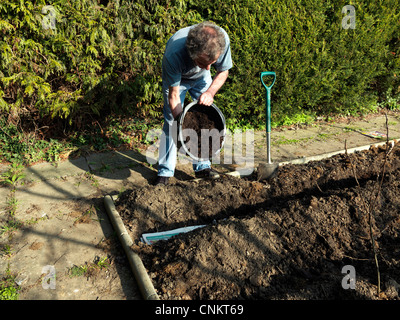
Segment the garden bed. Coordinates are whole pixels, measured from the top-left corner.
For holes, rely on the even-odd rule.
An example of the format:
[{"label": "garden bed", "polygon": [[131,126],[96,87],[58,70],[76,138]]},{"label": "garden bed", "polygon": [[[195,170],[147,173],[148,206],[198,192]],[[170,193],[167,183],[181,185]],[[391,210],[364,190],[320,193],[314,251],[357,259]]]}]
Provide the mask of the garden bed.
[{"label": "garden bed", "polygon": [[[170,186],[146,186],[124,192],[116,202],[116,206],[135,244],[134,249],[139,253],[161,299],[399,299],[400,268],[400,147],[398,143],[392,148],[376,148],[347,155],[342,154],[322,161],[316,161],[301,165],[287,165],[280,167],[277,176],[266,182],[259,182],[251,177],[244,179],[225,176],[213,181],[176,181]],[[140,242],[140,234],[202,224],[207,226],[148,246]],[[373,234],[375,238],[379,265],[381,294],[377,296],[377,272],[371,243],[368,210],[365,206],[371,203],[374,209],[371,221]],[[344,265],[352,265],[356,272],[356,288],[347,290],[342,287],[342,279],[347,275],[341,272]]]}]

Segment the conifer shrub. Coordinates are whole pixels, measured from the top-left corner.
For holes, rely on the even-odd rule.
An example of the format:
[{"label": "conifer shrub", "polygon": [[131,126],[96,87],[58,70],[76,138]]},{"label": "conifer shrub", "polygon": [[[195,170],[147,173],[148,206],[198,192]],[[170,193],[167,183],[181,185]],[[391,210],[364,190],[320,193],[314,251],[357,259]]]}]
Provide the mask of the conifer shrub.
[{"label": "conifer shrub", "polygon": [[162,48],[171,34],[180,26],[197,23],[202,19],[198,14],[186,9],[185,1],[108,1],[86,0],[77,1],[61,0],[51,1],[5,0],[0,3],[0,48],[2,53],[0,59],[0,112],[18,114],[25,111],[38,113],[41,117],[64,118],[71,124],[86,115],[99,115],[111,112],[128,112],[135,116],[157,117],[161,114],[162,96],[160,89]]},{"label": "conifer shrub", "polygon": [[[165,45],[169,37],[180,28],[209,19],[222,27],[229,33],[234,64],[227,82],[216,97],[216,103],[222,110],[230,123],[263,126],[265,117],[265,92],[259,80],[260,71],[275,71],[277,76],[272,92],[272,108],[273,122],[277,124],[311,115],[324,115],[332,113],[349,114],[372,111],[390,97],[392,107],[397,107],[400,94],[400,5],[397,0],[378,1],[312,0],[295,0],[283,1],[261,0],[225,1],[137,0],[83,0],[79,1],[59,0],[1,0],[0,8],[0,114],[17,117],[24,113],[36,114],[36,118],[66,119],[71,126],[87,115],[103,115],[107,113],[125,112],[135,117],[156,118],[161,116],[162,107],[161,78],[161,61]],[[345,29],[342,23],[347,14],[341,12],[344,5],[353,5],[356,13],[354,28]]]},{"label": "conifer shrub", "polygon": [[399,45],[400,17],[400,5],[398,1],[392,0],[382,2],[360,1],[353,3],[356,13],[354,29],[344,29],[341,21],[347,17],[342,12],[343,7],[352,2],[344,1],[291,0],[287,1],[241,1],[239,6],[234,0],[222,2],[197,1],[194,10],[199,10],[206,19],[211,19],[226,29],[231,37],[234,63],[228,85],[224,86],[218,98],[218,104],[228,116],[237,119],[247,118],[255,125],[262,124],[265,117],[265,90],[260,82],[259,75],[261,71],[275,71],[277,79],[272,90],[272,120],[277,124],[283,123],[287,118],[302,119],[302,115],[339,113],[346,115],[374,111],[378,103],[387,91],[399,101],[400,87],[399,77],[400,57]]}]

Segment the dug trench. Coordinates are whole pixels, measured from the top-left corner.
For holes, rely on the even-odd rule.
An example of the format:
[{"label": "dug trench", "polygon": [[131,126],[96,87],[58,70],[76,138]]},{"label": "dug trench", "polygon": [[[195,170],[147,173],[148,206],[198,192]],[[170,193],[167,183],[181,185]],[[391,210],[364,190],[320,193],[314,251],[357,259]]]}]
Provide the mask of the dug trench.
[{"label": "dug trench", "polygon": [[[195,182],[174,180],[169,186],[146,186],[124,192],[116,202],[116,206],[134,242],[133,248],[141,257],[161,299],[399,299],[400,267],[400,144],[396,143],[393,147],[372,148],[367,151],[340,155],[321,161],[315,161],[300,165],[286,165],[280,167],[277,175],[269,181],[261,182],[252,177],[244,179],[224,176],[216,180]],[[148,246],[139,240],[142,233],[167,230],[179,227],[206,224],[202,228]],[[355,289],[346,287],[342,267],[351,265],[355,271]],[[381,293],[377,295],[378,277],[370,235],[370,222],[378,259]],[[365,205],[372,207],[371,222]]]}]

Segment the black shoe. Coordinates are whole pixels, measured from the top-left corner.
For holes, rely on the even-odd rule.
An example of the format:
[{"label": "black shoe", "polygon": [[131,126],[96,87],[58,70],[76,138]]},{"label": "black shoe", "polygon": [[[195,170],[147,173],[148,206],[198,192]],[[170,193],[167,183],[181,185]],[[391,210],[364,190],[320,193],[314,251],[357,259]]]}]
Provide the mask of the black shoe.
[{"label": "black shoe", "polygon": [[218,178],[219,176],[219,174],[214,171],[210,168],[208,168],[195,172],[195,177],[198,178]]},{"label": "black shoe", "polygon": [[158,175],[155,185],[167,185],[169,182],[169,177],[159,176]]}]

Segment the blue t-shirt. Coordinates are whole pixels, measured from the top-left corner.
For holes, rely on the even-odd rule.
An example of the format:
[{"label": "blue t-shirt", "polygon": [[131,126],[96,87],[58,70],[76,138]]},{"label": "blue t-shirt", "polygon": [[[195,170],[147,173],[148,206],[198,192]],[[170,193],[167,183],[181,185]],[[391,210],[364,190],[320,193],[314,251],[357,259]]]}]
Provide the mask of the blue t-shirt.
[{"label": "blue t-shirt", "polygon": [[[179,85],[182,80],[191,80],[198,79],[205,76],[208,71],[197,66],[190,57],[185,46],[188,33],[190,29],[195,26],[190,26],[179,30],[168,40],[162,62],[162,78],[164,87],[174,87]],[[224,33],[226,45],[224,51],[213,65],[219,73],[228,70],[232,67],[232,63],[229,37],[225,31],[221,28],[219,29]]]}]

